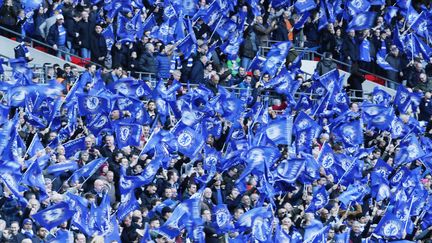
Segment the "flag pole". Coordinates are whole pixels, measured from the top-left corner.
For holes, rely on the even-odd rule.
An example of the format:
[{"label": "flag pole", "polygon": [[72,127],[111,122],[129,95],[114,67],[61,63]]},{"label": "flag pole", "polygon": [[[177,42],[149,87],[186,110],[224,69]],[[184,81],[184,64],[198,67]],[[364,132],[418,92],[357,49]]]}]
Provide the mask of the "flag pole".
[{"label": "flag pole", "polygon": [[[407,232],[406,231],[408,224],[408,223],[410,219],[409,214],[405,224],[404,229],[404,231],[402,231],[406,234]],[[408,211],[410,215],[411,211],[413,202],[413,198],[411,198],[411,202],[409,207],[409,211]]]}]

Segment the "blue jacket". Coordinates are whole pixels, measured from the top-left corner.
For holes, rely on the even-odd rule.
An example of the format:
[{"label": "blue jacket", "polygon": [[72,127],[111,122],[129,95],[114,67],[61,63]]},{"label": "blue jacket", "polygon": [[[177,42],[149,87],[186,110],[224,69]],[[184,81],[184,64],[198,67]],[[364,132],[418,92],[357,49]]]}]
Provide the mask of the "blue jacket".
[{"label": "blue jacket", "polygon": [[157,76],[159,78],[166,79],[170,78],[170,64],[171,66],[170,58],[165,54],[160,53],[156,58],[157,60],[157,71],[158,69]]}]

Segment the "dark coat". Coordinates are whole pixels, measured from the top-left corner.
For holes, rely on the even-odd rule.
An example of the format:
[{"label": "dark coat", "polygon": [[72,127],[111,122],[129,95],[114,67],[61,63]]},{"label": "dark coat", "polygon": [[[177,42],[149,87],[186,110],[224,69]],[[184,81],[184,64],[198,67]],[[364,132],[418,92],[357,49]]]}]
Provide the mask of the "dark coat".
[{"label": "dark coat", "polygon": [[152,54],[148,52],[144,52],[141,56],[139,60],[139,66],[138,70],[143,72],[154,73],[156,74],[158,72],[157,67],[158,69],[158,63],[156,57]]},{"label": "dark coat", "polygon": [[105,37],[101,34],[98,34],[95,32],[94,31],[91,37],[90,49],[91,51],[91,60],[98,63],[103,62],[98,60],[99,57],[106,57],[107,53],[107,49]]},{"label": "dark coat", "polygon": [[[55,24],[50,27],[47,37],[47,43],[52,46],[53,45],[57,44],[59,40],[59,33],[58,26],[59,25]],[[66,43],[68,40],[67,34],[66,33]]]},{"label": "dark coat", "polygon": [[91,22],[90,21],[86,22],[83,20],[82,20],[78,22],[78,27],[79,35],[78,40],[82,42],[81,43],[80,47],[90,49],[91,35],[94,31],[94,24]]},{"label": "dark coat", "polygon": [[356,39],[354,38],[348,38],[344,39],[342,47],[342,52],[345,59],[347,59],[349,56],[351,59],[351,61],[357,61],[359,58],[359,45]]},{"label": "dark coat", "polygon": [[198,60],[194,62],[190,75],[189,81],[193,84],[205,84],[204,74],[204,70],[205,68],[203,63],[199,60]]}]

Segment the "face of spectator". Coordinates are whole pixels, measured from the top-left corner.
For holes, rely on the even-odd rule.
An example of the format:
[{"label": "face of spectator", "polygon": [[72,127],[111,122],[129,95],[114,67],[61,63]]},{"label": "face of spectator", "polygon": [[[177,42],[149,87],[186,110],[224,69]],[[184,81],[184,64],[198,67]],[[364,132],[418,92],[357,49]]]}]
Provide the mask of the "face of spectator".
[{"label": "face of spectator", "polygon": [[353,223],[352,230],[356,233],[361,233],[361,226],[359,222],[357,221]]},{"label": "face of spectator", "polygon": [[257,16],[256,18],[256,22],[259,24],[263,24],[263,20],[262,16]]},{"label": "face of spectator", "polygon": [[160,221],[158,220],[152,220],[150,223],[150,229],[155,229],[160,227]]},{"label": "face of spectator", "polygon": [[262,79],[264,83],[268,82],[270,79],[270,78],[269,74],[264,74]]},{"label": "face of spectator", "polygon": [[56,21],[56,22],[58,25],[62,25],[64,22],[64,18],[58,18]]},{"label": "face of spectator", "polygon": [[204,210],[202,213],[202,217],[204,221],[210,222],[211,220],[211,214],[209,210]]},{"label": "face of spectator", "polygon": [[153,102],[149,102],[148,105],[148,111],[154,111],[155,109],[155,103]]},{"label": "face of spectator", "polygon": [[399,53],[399,51],[397,47],[395,46],[391,46],[390,51],[391,49],[391,54],[397,57]]},{"label": "face of spectator", "polygon": [[240,217],[240,216],[244,214],[244,210],[240,208],[239,208],[235,210],[234,215],[234,217],[237,221]]},{"label": "face of spectator", "polygon": [[18,224],[18,223],[15,222],[11,224],[10,228],[11,230],[11,234],[14,235],[18,234],[20,228]]},{"label": "face of spectator", "polygon": [[95,30],[96,33],[99,34],[102,32],[102,27],[98,25],[96,25]]},{"label": "face of spectator", "polygon": [[110,147],[114,145],[114,137],[112,136],[107,136],[105,140],[105,142],[106,146]]},{"label": "face of spectator", "polygon": [[109,171],[106,176],[107,181],[109,182],[113,182],[114,180],[114,173],[111,171]]},{"label": "face of spectator", "polygon": [[350,30],[349,32],[348,30],[348,36],[352,38],[355,37],[355,31],[354,30]]},{"label": "face of spectator", "polygon": [[88,20],[89,16],[89,15],[88,11],[83,11],[81,14],[82,19],[86,21]]},{"label": "face of spectator", "polygon": [[251,201],[249,196],[247,195],[246,195],[242,197],[241,201],[245,206],[249,206],[251,205]]},{"label": "face of spectator", "polygon": [[80,234],[77,234],[75,239],[75,243],[86,243],[86,236],[85,238],[84,234],[78,233]]},{"label": "face of spectator", "polygon": [[100,192],[102,192],[104,185],[103,181],[99,180],[96,180],[94,183],[94,190],[99,193]]},{"label": "face of spectator", "polygon": [[210,188],[207,188],[205,189],[203,195],[204,193],[204,198],[209,199],[211,199],[212,195],[212,192]]},{"label": "face of spectator", "polygon": [[164,193],[165,198],[171,198],[172,196],[172,192],[171,188],[165,188]]}]

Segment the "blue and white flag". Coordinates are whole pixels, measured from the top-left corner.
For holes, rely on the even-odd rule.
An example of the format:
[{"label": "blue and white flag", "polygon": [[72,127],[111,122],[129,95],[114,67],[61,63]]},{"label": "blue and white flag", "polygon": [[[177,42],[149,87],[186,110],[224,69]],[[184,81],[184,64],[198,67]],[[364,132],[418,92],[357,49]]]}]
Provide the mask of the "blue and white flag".
[{"label": "blue and white flag", "polygon": [[78,99],[78,106],[79,114],[83,116],[98,113],[109,112],[110,110],[110,106],[109,99],[105,97],[96,96],[90,95],[79,94],[77,95]]},{"label": "blue and white flag", "polygon": [[405,226],[401,220],[400,220],[394,215],[391,212],[387,211],[387,212],[384,216],[380,221],[376,228],[375,232],[376,234],[384,237],[390,239],[401,239],[404,232],[404,228]]},{"label": "blue and white flag", "polygon": [[326,5],[324,1],[320,1],[320,8],[318,14],[319,21],[318,24],[318,29],[319,31],[323,29],[324,28],[326,28],[329,22],[328,21],[326,9]]},{"label": "blue and white flag", "polygon": [[32,218],[41,226],[49,230],[67,221],[73,216],[74,212],[74,210],[72,210],[67,202],[60,202],[49,207],[32,215]]},{"label": "blue and white flag", "polygon": [[340,125],[334,128],[332,131],[335,135],[337,140],[342,142],[346,145],[353,145],[362,144],[363,142],[363,132],[361,124],[362,123],[358,120],[355,120],[348,122]]},{"label": "blue and white flag", "polygon": [[273,174],[274,174],[274,178],[276,182],[277,181],[279,180],[284,181],[288,183],[294,183],[301,174],[305,169],[306,163],[305,159],[301,158],[293,158],[291,159],[282,161],[277,167]]},{"label": "blue and white flag", "polygon": [[65,151],[65,157],[68,158],[75,155],[77,152],[85,149],[85,137],[81,137],[74,140],[69,141],[61,145],[64,147]]},{"label": "blue and white flag", "polygon": [[139,146],[142,132],[141,126],[137,124],[132,124],[118,123],[114,125],[114,129],[116,136],[117,147],[122,148],[128,146]]},{"label": "blue and white flag", "polygon": [[105,163],[108,158],[99,158],[90,162],[82,167],[78,170],[74,172],[70,178],[75,178],[77,179],[84,178],[84,181],[85,180],[91,176]]},{"label": "blue and white flag", "polygon": [[347,7],[349,12],[351,16],[354,16],[358,14],[366,12],[370,7],[371,6],[369,1],[367,0],[351,0],[347,2]]},{"label": "blue and white flag", "polygon": [[390,189],[388,180],[383,176],[383,174],[376,172],[372,172],[371,175],[371,193],[372,197],[376,199],[379,202],[385,199],[390,197]]},{"label": "blue and white flag", "polygon": [[21,180],[21,184],[22,183],[28,186],[38,188],[40,192],[40,195],[39,200],[43,201],[44,200],[49,197],[46,191],[46,190],[44,177],[42,173],[42,171],[37,160],[36,160],[28,167]]},{"label": "blue and white flag", "polygon": [[396,154],[394,160],[395,164],[398,165],[408,163],[420,158],[424,156],[425,154],[418,140],[414,134],[410,135],[400,142],[400,149]]},{"label": "blue and white flag", "polygon": [[[348,29],[351,30],[362,30],[371,28],[374,24],[375,22],[375,18],[377,14],[374,12],[365,12],[355,15],[348,25]],[[361,1],[359,0],[353,0],[356,1]]]},{"label": "blue and white flag", "polygon": [[310,10],[314,9],[316,6],[316,2],[313,0],[297,0],[295,4],[294,3],[294,7],[297,13],[303,13]]},{"label": "blue and white flag", "polygon": [[392,96],[385,91],[381,89],[378,86],[374,88],[372,95],[372,103],[376,104],[380,104],[385,106],[389,106],[391,101]]},{"label": "blue and white flag", "polygon": [[114,46],[115,39],[114,32],[112,24],[110,24],[103,30],[102,34],[104,37],[106,42],[106,46],[108,51],[111,51],[113,44]]},{"label": "blue and white flag", "polygon": [[391,107],[387,107],[383,105],[379,104],[373,104],[366,102],[365,101],[362,105],[363,116],[362,116],[364,121],[366,124],[368,129],[375,128],[377,128],[381,130],[387,130],[391,125],[392,120],[394,119],[394,115],[393,110]]},{"label": "blue and white flag", "polygon": [[275,144],[283,144],[290,145],[291,143],[292,138],[293,118],[291,117],[280,117],[282,118],[278,119],[272,121],[268,124],[265,126],[263,126],[257,134],[265,134],[266,138],[270,140]]},{"label": "blue and white flag", "polygon": [[223,233],[224,233],[233,228],[233,226],[231,222],[232,217],[227,207],[227,205],[223,204],[218,204],[213,208],[214,216],[214,221],[216,224],[218,232]]},{"label": "blue and white flag", "polygon": [[310,12],[308,11],[306,12],[305,12],[300,16],[299,20],[295,23],[293,27],[295,28],[293,29],[299,30],[297,29],[302,29],[307,20],[310,16]]},{"label": "blue and white flag", "polygon": [[287,55],[292,45],[292,43],[288,41],[287,42],[283,42],[272,45],[272,46],[269,52],[267,53],[266,60],[263,64],[263,66],[261,72],[263,73],[267,73],[271,76],[274,76],[283,62],[284,62]]},{"label": "blue and white flag", "polygon": [[173,133],[176,137],[177,138],[178,148],[179,152],[180,152],[192,159],[196,156],[197,153],[201,150],[204,145],[205,141],[201,134],[200,134],[191,128],[187,126],[183,125],[183,123],[179,122],[176,127],[175,131],[173,131]]},{"label": "blue and white flag", "polygon": [[313,193],[313,198],[308,208],[306,208],[306,212],[316,212],[327,205],[329,201],[329,196],[326,190],[325,186],[322,186]]},{"label": "blue and white flag", "polygon": [[43,156],[42,155],[46,154],[45,149],[42,144],[39,137],[38,133],[37,132],[34,136],[32,141],[28,148],[27,153],[28,153],[30,157],[33,157],[37,155]]}]

